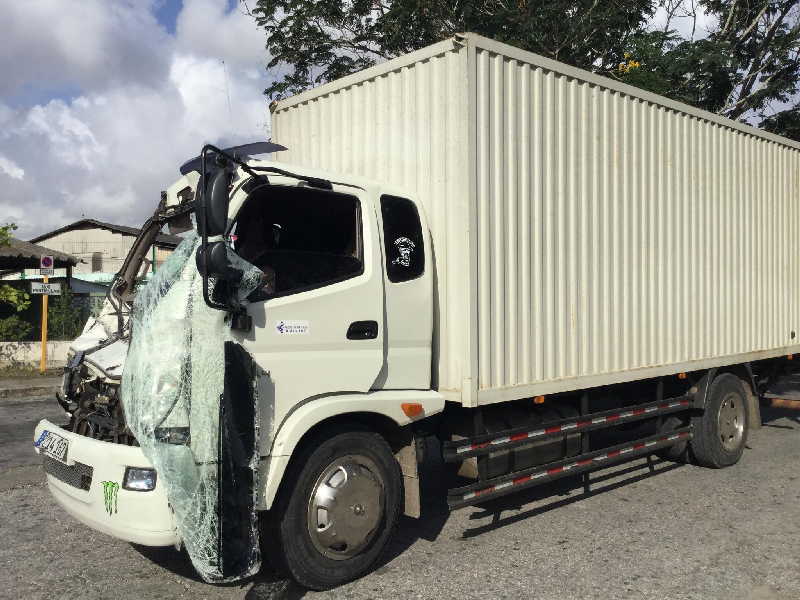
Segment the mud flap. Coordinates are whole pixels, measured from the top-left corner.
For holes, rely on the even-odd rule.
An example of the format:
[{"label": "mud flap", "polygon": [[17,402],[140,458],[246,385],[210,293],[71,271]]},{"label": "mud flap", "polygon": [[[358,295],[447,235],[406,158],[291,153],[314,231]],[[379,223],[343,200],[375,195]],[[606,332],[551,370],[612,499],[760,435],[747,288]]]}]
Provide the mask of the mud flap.
[{"label": "mud flap", "polygon": [[225,346],[225,361],[224,392],[220,400],[219,413],[218,513],[219,517],[218,548],[222,579],[236,579],[249,575],[260,562],[260,550],[258,534],[258,516],[255,509],[257,488],[258,434],[257,378],[259,369],[248,352],[235,342],[226,341]]}]

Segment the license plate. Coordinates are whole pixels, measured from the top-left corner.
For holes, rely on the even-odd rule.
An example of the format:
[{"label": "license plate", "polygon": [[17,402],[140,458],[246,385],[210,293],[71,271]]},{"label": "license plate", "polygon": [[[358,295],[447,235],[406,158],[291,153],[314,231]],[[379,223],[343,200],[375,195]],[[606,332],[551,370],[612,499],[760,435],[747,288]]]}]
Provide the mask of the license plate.
[{"label": "license plate", "polygon": [[41,437],[41,440],[38,444],[39,448],[47,455],[65,464],[67,460],[67,453],[69,444],[68,440],[50,431],[45,431]]}]

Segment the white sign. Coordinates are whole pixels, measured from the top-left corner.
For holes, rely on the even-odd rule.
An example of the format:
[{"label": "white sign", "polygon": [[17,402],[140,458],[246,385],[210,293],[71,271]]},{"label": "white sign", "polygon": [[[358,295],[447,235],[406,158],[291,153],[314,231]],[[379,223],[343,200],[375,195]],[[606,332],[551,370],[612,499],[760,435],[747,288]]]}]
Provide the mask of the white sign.
[{"label": "white sign", "polygon": [[309,321],[303,320],[280,320],[275,322],[275,330],[278,335],[307,335],[310,329],[310,325]]},{"label": "white sign", "polygon": [[54,260],[53,256],[46,255],[40,257],[40,275],[47,276],[52,276],[54,273]]},{"label": "white sign", "polygon": [[31,293],[37,295],[35,294],[57,295],[61,294],[61,283],[51,283],[31,282]]}]

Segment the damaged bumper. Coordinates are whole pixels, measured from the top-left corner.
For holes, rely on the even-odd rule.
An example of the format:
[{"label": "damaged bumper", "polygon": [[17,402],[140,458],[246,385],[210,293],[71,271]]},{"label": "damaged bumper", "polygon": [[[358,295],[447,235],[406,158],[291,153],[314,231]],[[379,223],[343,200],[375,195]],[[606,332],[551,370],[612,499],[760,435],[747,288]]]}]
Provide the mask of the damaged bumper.
[{"label": "damaged bumper", "polygon": [[[176,544],[178,540],[172,513],[162,484],[157,478],[153,491],[135,491],[122,488],[127,467],[153,468],[139,447],[100,441],[70,432],[46,420],[42,420],[36,427],[34,437],[35,450],[43,459],[49,490],[58,503],[70,514],[83,523],[101,532],[134,543],[150,546],[167,546]],[[39,446],[47,431],[64,440],[60,445],[66,444],[63,462],[46,455]]]}]

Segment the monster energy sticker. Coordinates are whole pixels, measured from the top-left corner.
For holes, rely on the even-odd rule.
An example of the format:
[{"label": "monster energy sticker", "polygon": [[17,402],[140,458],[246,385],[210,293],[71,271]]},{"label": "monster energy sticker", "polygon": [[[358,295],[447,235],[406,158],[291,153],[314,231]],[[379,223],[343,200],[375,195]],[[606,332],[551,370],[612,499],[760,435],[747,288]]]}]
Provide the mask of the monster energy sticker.
[{"label": "monster energy sticker", "polygon": [[110,481],[102,481],[104,496],[105,510],[110,515],[117,513],[117,498],[119,487],[118,483]]}]

